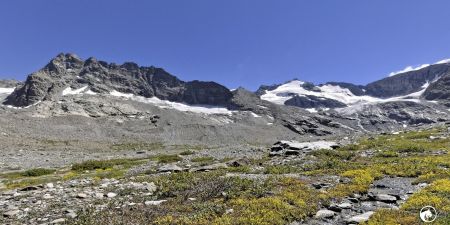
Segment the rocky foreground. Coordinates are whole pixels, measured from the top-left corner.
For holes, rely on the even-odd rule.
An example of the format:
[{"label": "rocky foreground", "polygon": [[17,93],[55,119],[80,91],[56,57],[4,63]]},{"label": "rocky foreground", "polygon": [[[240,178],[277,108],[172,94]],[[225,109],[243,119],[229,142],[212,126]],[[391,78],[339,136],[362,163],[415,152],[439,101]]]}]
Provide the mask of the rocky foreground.
[{"label": "rocky foreground", "polygon": [[440,212],[436,224],[448,224],[450,196],[448,188],[450,184],[449,133],[446,128],[439,127],[416,132],[402,133],[363,138],[352,144],[339,145],[334,142],[313,142],[303,143],[288,141],[278,142],[268,149],[255,149],[245,156],[231,155],[227,158],[217,158],[213,149],[192,148],[172,154],[157,154],[139,157],[107,160],[86,161],[55,169],[35,168],[22,171],[5,173],[0,176],[2,187],[0,198],[0,223],[5,224],[357,224],[361,223],[376,224],[419,224],[418,211],[426,205],[432,205]]}]

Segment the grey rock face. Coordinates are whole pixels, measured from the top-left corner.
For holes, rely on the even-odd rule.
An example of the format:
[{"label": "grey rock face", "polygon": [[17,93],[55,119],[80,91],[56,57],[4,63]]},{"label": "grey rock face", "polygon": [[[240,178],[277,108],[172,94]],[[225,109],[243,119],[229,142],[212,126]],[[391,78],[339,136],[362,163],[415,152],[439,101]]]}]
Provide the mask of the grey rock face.
[{"label": "grey rock face", "polygon": [[54,100],[59,97],[63,89],[68,87],[77,88],[88,86],[93,91],[99,93],[106,93],[114,90],[146,97],[151,97],[155,96],[161,99],[192,104],[226,105],[231,97],[231,92],[225,87],[214,82],[204,82],[200,81],[184,82],[160,68],[152,67],[140,67],[134,63],[125,63],[121,65],[110,64],[91,58],[85,61],[72,54],[60,54],[42,69],[30,75],[26,80],[25,84],[12,93],[6,100],[6,104],[17,106],[27,106],[45,100]]},{"label": "grey rock face", "polygon": [[300,96],[296,95],[290,99],[285,102],[285,105],[298,106],[296,107],[307,108],[320,108],[318,107],[327,108],[337,108],[344,107],[347,105],[343,103],[332,99],[324,98],[319,97],[310,95],[302,96]]},{"label": "grey rock face", "polygon": [[447,73],[447,74],[443,76],[438,80],[430,85],[426,90],[422,96],[424,99],[429,100],[450,100],[450,73]]},{"label": "grey rock face", "polygon": [[354,216],[348,219],[347,218],[347,223],[352,224],[357,224],[368,221],[369,219],[374,213],[373,211],[371,211],[358,215]]},{"label": "grey rock face", "polygon": [[440,77],[449,73],[450,71],[450,64],[438,64],[436,65],[432,65],[416,71],[412,71],[408,72],[385,78],[381,80],[370,83],[365,88],[368,94],[372,96],[385,98],[390,97],[404,95],[419,91],[425,83],[434,81]]}]

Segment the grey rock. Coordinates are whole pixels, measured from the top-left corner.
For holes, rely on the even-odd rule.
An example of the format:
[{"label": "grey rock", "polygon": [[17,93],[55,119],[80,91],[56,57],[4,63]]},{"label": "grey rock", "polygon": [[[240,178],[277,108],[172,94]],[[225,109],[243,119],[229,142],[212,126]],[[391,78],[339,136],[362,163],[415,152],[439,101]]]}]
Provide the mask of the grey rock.
[{"label": "grey rock", "polygon": [[168,200],[158,200],[156,201],[145,201],[145,202],[144,204],[148,206],[156,206],[161,204],[167,201]]},{"label": "grey rock", "polygon": [[11,211],[4,212],[3,215],[5,217],[11,217],[15,216],[20,213],[20,210],[9,210]]},{"label": "grey rock", "polygon": [[164,165],[158,168],[158,172],[179,172],[183,171],[183,168],[180,167],[176,165],[172,164],[167,164],[169,165]]},{"label": "grey rock", "polygon": [[77,198],[83,199],[88,197],[88,195],[84,193],[78,193],[77,196]]},{"label": "grey rock", "polygon": [[56,219],[50,222],[50,224],[60,224],[65,222],[67,220],[63,218],[58,218],[60,219]]},{"label": "grey rock", "polygon": [[389,203],[395,203],[397,200],[397,198],[391,195],[385,194],[376,194],[373,198],[378,201]]},{"label": "grey rock", "polygon": [[315,218],[321,219],[330,218],[334,217],[336,214],[336,212],[326,209],[322,209],[320,210],[316,213]]},{"label": "grey rock", "polygon": [[302,96],[295,95],[295,96],[291,98],[284,103],[286,105],[295,106],[303,108],[339,108],[346,107],[347,105],[343,103],[333,99],[324,98],[310,95],[306,95]]},{"label": "grey rock", "polygon": [[374,213],[373,211],[371,211],[358,215],[354,216],[345,220],[349,224],[357,224],[368,221],[369,219]]},{"label": "grey rock", "polygon": [[117,196],[117,194],[112,192],[110,192],[105,195],[109,198],[113,198]]}]

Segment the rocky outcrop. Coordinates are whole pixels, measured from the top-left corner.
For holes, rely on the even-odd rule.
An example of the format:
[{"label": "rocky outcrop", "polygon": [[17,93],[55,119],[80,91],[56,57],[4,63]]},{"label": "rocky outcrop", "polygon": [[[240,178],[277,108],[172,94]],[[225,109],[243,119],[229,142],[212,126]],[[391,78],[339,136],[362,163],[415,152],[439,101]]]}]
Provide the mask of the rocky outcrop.
[{"label": "rocky outcrop", "polygon": [[107,93],[113,91],[117,91],[147,97],[157,97],[160,99],[191,104],[227,105],[231,97],[231,92],[225,87],[214,82],[204,82],[200,81],[184,82],[160,68],[152,67],[141,67],[134,63],[125,63],[121,65],[111,64],[91,58],[85,61],[73,54],[60,54],[42,69],[28,76],[26,82],[9,96],[6,101],[6,104],[17,106],[27,106],[41,101],[58,99],[64,89],[69,87],[75,89],[86,86],[92,91],[98,93]]},{"label": "rocky outcrop", "polygon": [[347,105],[343,103],[336,100],[320,97],[309,95],[304,96],[300,96],[296,95],[290,99],[285,102],[285,105],[295,106],[303,108],[339,108],[344,107]]},{"label": "rocky outcrop", "polygon": [[307,142],[301,143],[303,142],[289,141],[280,141],[275,143],[274,143],[272,147],[271,146],[269,155],[272,156],[284,156],[299,155],[307,153],[315,150],[324,149],[335,149],[340,147],[334,142],[326,141]]},{"label": "rocky outcrop", "polygon": [[430,85],[423,94],[422,97],[427,100],[439,100],[450,101],[450,73],[447,73],[447,74],[443,76],[438,80]]}]

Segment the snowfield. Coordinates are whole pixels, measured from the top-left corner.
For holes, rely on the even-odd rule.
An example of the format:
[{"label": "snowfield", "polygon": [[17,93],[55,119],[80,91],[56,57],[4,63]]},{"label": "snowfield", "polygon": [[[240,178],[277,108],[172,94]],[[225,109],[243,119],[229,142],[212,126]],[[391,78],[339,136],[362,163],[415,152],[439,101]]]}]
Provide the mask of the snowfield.
[{"label": "snowfield", "polygon": [[0,88],[0,94],[11,94],[15,89],[16,88]]},{"label": "snowfield", "polygon": [[[419,98],[430,84],[430,82],[425,83],[420,91],[403,96],[399,96],[385,99],[365,95],[363,96],[355,96],[349,89],[334,85],[326,85],[316,86],[319,91],[314,91],[308,90],[301,86],[306,82],[294,80],[279,86],[273,90],[265,92],[261,97],[262,100],[266,100],[282,106],[287,100],[291,99],[294,95],[303,96],[309,95],[324,98],[336,100],[345,104],[349,107],[360,106],[368,104],[373,104],[396,101],[411,101],[416,102],[420,101]],[[312,108],[305,109],[313,113],[318,111],[316,109]]]},{"label": "snowfield", "polygon": [[137,96],[132,94],[122,93],[114,90],[110,92],[110,96],[120,97],[139,102],[151,104],[155,105],[161,108],[169,108],[185,112],[190,112],[208,114],[221,114],[232,115],[233,111],[229,110],[223,107],[203,106],[205,105],[198,106],[194,106],[181,103],[173,102],[165,100],[162,100],[156,97],[146,98],[141,96]]}]

